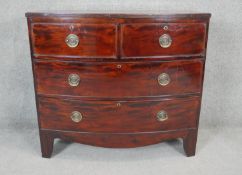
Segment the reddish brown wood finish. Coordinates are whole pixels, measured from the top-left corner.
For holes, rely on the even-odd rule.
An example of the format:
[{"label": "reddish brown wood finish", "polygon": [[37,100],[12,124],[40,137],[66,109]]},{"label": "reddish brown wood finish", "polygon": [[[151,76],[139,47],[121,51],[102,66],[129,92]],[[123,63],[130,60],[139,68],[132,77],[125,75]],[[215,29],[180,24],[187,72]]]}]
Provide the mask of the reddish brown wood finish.
[{"label": "reddish brown wood finish", "polygon": [[[160,62],[124,62],[94,63],[50,62],[36,62],[35,67],[37,86],[37,94],[49,94],[68,95],[77,96],[100,97],[123,97],[150,96],[157,96],[178,94],[191,93],[200,93],[203,73],[203,61],[199,59],[184,61]],[[68,84],[68,76],[73,73],[79,75],[81,81],[77,87],[73,87]],[[159,85],[158,80],[158,76],[162,73],[166,73],[171,77],[171,82],[166,86]],[[118,67],[120,64],[121,68]]]},{"label": "reddish brown wood finish", "polygon": [[[124,148],[142,146],[157,143],[164,140],[179,138],[183,139],[183,146],[188,157],[195,154],[202,90],[204,65],[206,58],[206,49],[210,14],[181,14],[159,15],[97,14],[26,13],[28,21],[31,54],[33,69],[42,155],[44,157],[50,157],[52,152],[55,138],[103,147]],[[173,41],[170,48],[162,49],[159,45],[158,38],[163,32],[171,35]],[[71,33],[79,35],[80,42],[77,48],[68,48],[65,42],[65,37]],[[70,73],[77,73],[82,78],[79,87],[70,87],[67,82],[67,78]],[[83,122],[73,123],[69,117],[71,110],[81,110],[84,116]],[[159,86],[157,80],[158,75],[164,72],[171,76],[171,83],[164,87]],[[169,119],[160,123],[155,119],[156,113],[164,108],[168,111]],[[163,31],[164,25],[168,26],[169,30]],[[122,105],[117,107],[117,102]],[[73,24],[74,28],[70,29]]]},{"label": "reddish brown wood finish", "polygon": [[196,151],[197,134],[197,131],[198,133],[197,129],[193,130],[190,130],[186,136],[186,137],[183,138],[183,145],[185,152],[187,156],[194,156]]},{"label": "reddish brown wood finish", "polygon": [[115,148],[129,148],[148,145],[158,143],[164,140],[174,139],[179,138],[184,138],[188,136],[189,131],[193,131],[193,129],[185,130],[180,130],[165,132],[160,131],[156,132],[130,133],[104,133],[82,132],[76,132],[62,131],[58,131],[42,129],[41,132],[52,137],[53,138],[60,138],[67,141],[73,141],[91,145],[96,146]]},{"label": "reddish brown wood finish", "polygon": [[[56,138],[61,138],[62,140],[74,142],[96,146],[114,148],[132,148],[140,146],[144,146],[158,143],[164,141],[178,138],[182,138],[184,141],[184,149],[187,156],[191,156],[195,155],[196,143],[196,138],[192,137],[193,133],[197,133],[197,129],[190,129],[171,131],[166,132],[158,131],[160,132],[136,133],[103,133],[81,132],[74,132],[64,131],[48,130],[42,129],[40,131],[41,135],[46,135],[49,139],[45,139],[45,147],[41,147],[42,151],[42,156],[48,158],[51,156],[53,148],[53,140]],[[186,138],[190,138],[190,143],[187,142]]]},{"label": "reddish brown wood finish", "polygon": [[40,141],[41,145],[42,157],[50,158],[53,150],[54,138],[52,135],[46,132],[41,132],[40,130]]},{"label": "reddish brown wood finish", "polygon": [[211,14],[207,13],[197,13],[169,14],[117,14],[113,13],[101,14],[96,14],[92,13],[88,14],[84,13],[66,12],[42,12],[38,13],[34,12],[29,12],[25,14],[25,16],[34,23],[41,22],[50,22],[50,23],[54,22],[69,23],[71,22],[90,23],[98,24],[103,23],[153,23],[166,22],[173,23],[171,22],[182,23],[186,23],[205,22],[209,22],[209,20],[211,16]]},{"label": "reddish brown wood finish", "polygon": [[[64,24],[58,23],[54,24],[38,23],[32,25],[32,38],[34,46],[33,54],[38,56],[49,55],[49,56],[53,55],[57,56],[92,57],[110,57],[112,58],[116,57],[117,26],[112,24],[82,24],[78,23],[70,24]],[[68,47],[65,41],[66,37],[70,34],[76,34],[79,38],[79,43],[77,47],[73,48]]]},{"label": "reddish brown wood finish", "polygon": [[[169,15],[148,15],[102,14],[59,14],[37,13],[27,13],[26,15],[31,23],[29,27],[31,42],[32,40],[32,56],[36,58],[56,57],[59,58],[71,58],[92,59],[96,58],[103,59],[114,58],[122,56],[131,58],[151,56],[151,57],[173,55],[179,56],[190,55],[205,55],[204,51],[207,38],[206,30],[210,16],[210,14],[191,14]],[[165,32],[169,33],[174,41],[172,45],[169,49],[162,49],[159,45],[158,39],[160,35]],[[64,41],[66,36],[71,33],[78,34],[80,42],[77,48],[68,48]],[[165,31],[161,28],[165,25],[169,25],[169,29]],[[74,25],[74,29],[70,28]]]},{"label": "reddish brown wood finish", "polygon": [[[199,55],[204,53],[205,45],[205,41],[206,23],[168,23],[170,24],[164,23],[156,23],[154,24],[125,24],[121,26],[121,48],[122,48],[121,52],[122,56],[127,57],[145,57],[150,56],[171,55],[183,55],[190,54]],[[159,37],[164,34],[169,34],[172,39],[172,45],[168,48],[162,48],[159,43]],[[169,28],[167,30],[163,29],[165,25]]]},{"label": "reddish brown wood finish", "polygon": [[[139,132],[162,131],[173,130],[187,128],[196,128],[196,117],[198,113],[200,100],[197,96],[193,98],[175,99],[166,99],[162,101],[121,101],[123,102],[115,101],[91,101],[69,100],[65,100],[50,98],[39,98],[40,120],[41,128],[45,129],[62,130],[89,132],[103,132],[120,133]],[[72,111],[78,111],[82,114],[83,118],[79,123],[75,123],[70,118]],[[156,115],[161,110],[167,111],[168,119],[165,121],[158,121]]]}]

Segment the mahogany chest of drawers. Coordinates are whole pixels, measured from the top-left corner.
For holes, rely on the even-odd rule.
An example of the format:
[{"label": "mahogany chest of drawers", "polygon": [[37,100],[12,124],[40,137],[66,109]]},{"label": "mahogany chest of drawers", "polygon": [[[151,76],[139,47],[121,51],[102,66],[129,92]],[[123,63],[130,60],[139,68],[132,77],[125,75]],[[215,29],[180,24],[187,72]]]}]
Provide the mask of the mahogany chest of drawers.
[{"label": "mahogany chest of drawers", "polygon": [[116,148],[125,148],[143,146],[157,143],[170,139],[182,138],[185,152],[188,156],[195,155],[203,82],[207,40],[210,14],[186,14],[152,15],[104,14],[73,14],[37,13],[26,13],[28,24],[31,54],[36,98],[42,157],[50,157],[53,149],[53,142],[55,138],[97,146]]}]

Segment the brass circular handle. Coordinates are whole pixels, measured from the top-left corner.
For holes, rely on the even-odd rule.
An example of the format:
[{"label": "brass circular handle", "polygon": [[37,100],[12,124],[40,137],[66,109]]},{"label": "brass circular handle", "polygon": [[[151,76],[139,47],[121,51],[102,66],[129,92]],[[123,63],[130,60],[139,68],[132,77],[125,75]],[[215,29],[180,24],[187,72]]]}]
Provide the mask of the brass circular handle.
[{"label": "brass circular handle", "polygon": [[168,34],[164,34],[160,36],[159,39],[159,43],[162,48],[167,48],[171,46],[172,42],[171,36]]},{"label": "brass circular handle", "polygon": [[72,121],[77,123],[81,121],[82,119],[83,118],[81,113],[77,111],[73,111],[71,114],[71,116],[70,116]]},{"label": "brass circular handle", "polygon": [[168,119],[168,115],[166,111],[162,110],[158,112],[157,115],[157,120],[160,121],[164,121]]},{"label": "brass circular handle", "polygon": [[79,43],[79,39],[77,35],[73,34],[69,34],[66,38],[65,41],[68,46],[72,48],[73,48],[77,47]]},{"label": "brass circular handle", "polygon": [[167,73],[163,73],[159,75],[158,78],[158,82],[161,86],[165,86],[169,84],[171,80],[169,75]]},{"label": "brass circular handle", "polygon": [[80,79],[79,75],[75,74],[70,74],[68,78],[68,82],[70,86],[78,86],[80,81]]}]

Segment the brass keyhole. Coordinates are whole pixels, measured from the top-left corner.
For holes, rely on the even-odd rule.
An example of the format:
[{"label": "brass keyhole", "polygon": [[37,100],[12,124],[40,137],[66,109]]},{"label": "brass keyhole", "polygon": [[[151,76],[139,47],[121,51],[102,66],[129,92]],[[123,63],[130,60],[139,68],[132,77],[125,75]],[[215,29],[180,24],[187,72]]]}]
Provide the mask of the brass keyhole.
[{"label": "brass keyhole", "polygon": [[122,68],[122,65],[118,64],[117,67],[118,69]]},{"label": "brass keyhole", "polygon": [[115,105],[118,107],[122,106],[121,105],[121,103],[119,102]]},{"label": "brass keyhole", "polygon": [[164,30],[168,30],[168,26],[164,26],[163,28]]}]

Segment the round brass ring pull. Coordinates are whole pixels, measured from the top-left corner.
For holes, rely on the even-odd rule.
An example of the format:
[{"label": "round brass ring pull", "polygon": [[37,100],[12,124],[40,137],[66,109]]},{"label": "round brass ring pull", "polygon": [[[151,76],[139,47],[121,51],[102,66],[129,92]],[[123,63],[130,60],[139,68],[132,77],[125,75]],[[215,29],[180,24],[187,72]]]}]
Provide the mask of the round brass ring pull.
[{"label": "round brass ring pull", "polygon": [[161,73],[158,77],[158,82],[161,86],[165,86],[169,84],[171,80],[169,75],[166,73]]},{"label": "round brass ring pull", "polygon": [[65,41],[66,43],[69,47],[74,48],[78,46],[79,40],[78,36],[74,34],[70,34],[66,37]]},{"label": "round brass ring pull", "polygon": [[75,74],[70,74],[68,78],[68,82],[70,86],[78,86],[80,81],[80,79],[79,75]]},{"label": "round brass ring pull", "polygon": [[81,121],[82,119],[82,114],[81,113],[77,111],[73,111],[71,114],[71,116],[70,116],[72,121],[77,123]]},{"label": "round brass ring pull", "polygon": [[168,115],[166,111],[162,110],[158,112],[157,115],[157,120],[160,121],[164,121],[168,119]]},{"label": "round brass ring pull", "polygon": [[164,34],[160,36],[159,39],[159,43],[162,48],[167,48],[171,46],[172,42],[172,40],[169,34]]}]

